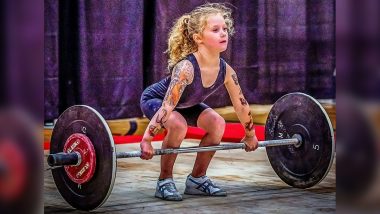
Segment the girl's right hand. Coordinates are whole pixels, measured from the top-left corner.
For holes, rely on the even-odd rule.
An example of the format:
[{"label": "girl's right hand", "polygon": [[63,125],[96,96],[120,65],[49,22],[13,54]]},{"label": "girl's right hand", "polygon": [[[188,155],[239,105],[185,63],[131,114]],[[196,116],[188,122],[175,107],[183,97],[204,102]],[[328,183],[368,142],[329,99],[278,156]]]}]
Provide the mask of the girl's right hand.
[{"label": "girl's right hand", "polygon": [[248,152],[256,150],[258,147],[258,140],[256,136],[257,135],[255,135],[250,137],[244,136],[246,137],[242,140],[245,144],[246,145],[245,150],[246,151]]},{"label": "girl's right hand", "polygon": [[143,159],[148,160],[152,158],[154,153],[154,150],[150,142],[146,141],[147,140],[142,140],[142,143],[141,141],[140,146],[142,153],[140,158]]}]

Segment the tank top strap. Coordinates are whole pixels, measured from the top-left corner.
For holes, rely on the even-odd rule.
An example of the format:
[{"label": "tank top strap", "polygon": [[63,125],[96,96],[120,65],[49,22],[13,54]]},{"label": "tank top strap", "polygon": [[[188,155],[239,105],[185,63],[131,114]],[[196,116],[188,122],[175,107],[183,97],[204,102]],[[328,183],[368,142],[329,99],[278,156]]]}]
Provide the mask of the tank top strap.
[{"label": "tank top strap", "polygon": [[198,73],[200,72],[200,68],[196,59],[193,53],[192,53],[188,55],[185,59],[189,60],[192,64],[195,72]]},{"label": "tank top strap", "polygon": [[223,81],[223,84],[226,76],[226,63],[224,59],[222,58],[220,58],[221,63],[220,64],[220,70],[219,72]]}]

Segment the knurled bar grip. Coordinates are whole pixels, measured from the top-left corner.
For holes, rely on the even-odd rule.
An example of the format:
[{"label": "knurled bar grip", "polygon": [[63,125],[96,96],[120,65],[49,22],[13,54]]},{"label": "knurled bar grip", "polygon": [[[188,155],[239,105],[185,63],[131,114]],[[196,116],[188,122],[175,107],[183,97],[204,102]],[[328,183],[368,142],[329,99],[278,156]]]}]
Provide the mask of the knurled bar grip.
[{"label": "knurled bar grip", "polygon": [[[202,152],[222,150],[241,149],[245,149],[246,146],[245,143],[226,143],[216,146],[201,147],[195,146],[197,147],[188,147],[173,149],[158,149],[154,150],[154,155],[161,155],[172,154],[187,153]],[[295,145],[301,142],[298,138],[288,138],[290,139],[285,139],[265,141],[260,141],[258,144],[259,147],[277,146],[284,145]],[[132,151],[130,152],[117,152],[116,158],[124,158],[141,157],[142,153],[141,151]]]}]

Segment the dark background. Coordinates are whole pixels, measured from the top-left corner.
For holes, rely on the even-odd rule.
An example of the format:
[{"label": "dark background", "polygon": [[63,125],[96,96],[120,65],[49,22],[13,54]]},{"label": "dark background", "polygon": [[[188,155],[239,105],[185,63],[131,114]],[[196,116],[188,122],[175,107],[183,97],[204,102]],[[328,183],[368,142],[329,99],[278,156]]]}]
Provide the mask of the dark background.
[{"label": "dark background", "polygon": [[[107,119],[124,118],[142,116],[139,105],[140,94],[147,86],[166,76],[167,56],[163,53],[167,47],[168,31],[177,17],[206,2],[202,0],[179,1],[167,0],[106,0],[102,1],[66,0],[45,0],[45,49],[44,94],[45,120],[51,120],[58,117],[63,110],[74,104],[85,104],[94,107]],[[232,37],[227,51],[221,55],[237,72],[245,96],[250,103],[266,104],[271,103],[286,93],[297,91],[305,92],[319,99],[328,99],[335,98],[334,72],[335,66],[335,0],[230,0],[228,1],[208,1],[228,3],[232,5],[236,34]],[[212,107],[232,105],[224,88],[205,101]]]}]

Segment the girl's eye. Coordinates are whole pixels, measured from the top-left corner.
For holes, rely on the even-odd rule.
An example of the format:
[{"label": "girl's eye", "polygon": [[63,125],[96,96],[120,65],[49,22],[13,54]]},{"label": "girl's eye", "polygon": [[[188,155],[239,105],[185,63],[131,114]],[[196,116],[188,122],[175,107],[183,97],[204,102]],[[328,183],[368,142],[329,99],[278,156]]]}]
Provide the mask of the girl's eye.
[{"label": "girl's eye", "polygon": [[211,31],[216,32],[218,31],[218,29],[214,29]]},{"label": "girl's eye", "polygon": [[229,30],[227,28],[223,28],[224,32],[225,31]]}]

